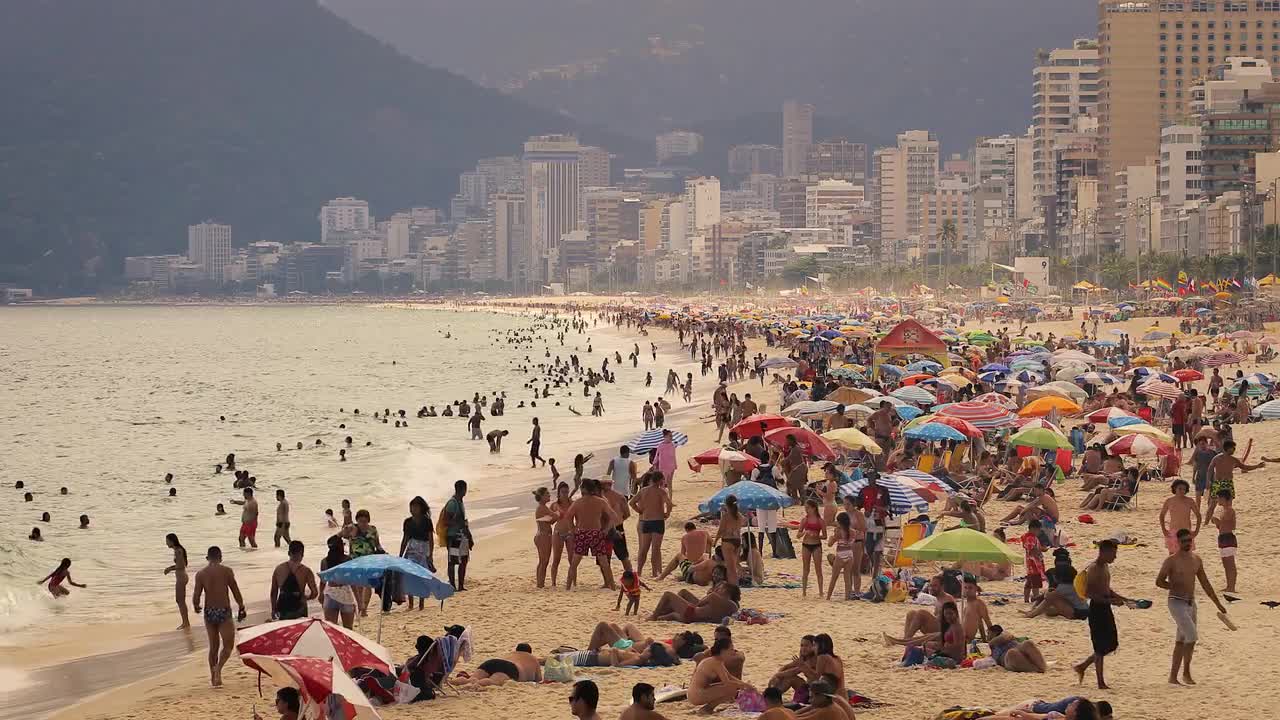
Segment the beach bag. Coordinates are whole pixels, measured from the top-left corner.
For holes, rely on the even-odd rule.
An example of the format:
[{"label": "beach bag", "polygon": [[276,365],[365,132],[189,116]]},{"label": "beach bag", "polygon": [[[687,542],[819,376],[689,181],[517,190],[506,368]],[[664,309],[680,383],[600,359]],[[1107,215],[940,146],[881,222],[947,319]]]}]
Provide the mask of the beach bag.
[{"label": "beach bag", "polygon": [[574,681],[574,666],[569,662],[553,656],[547,658],[544,664],[543,673],[544,680],[550,682],[557,682],[568,683]]},{"label": "beach bag", "polygon": [[739,691],[736,697],[736,706],[741,712],[748,713],[762,713],[766,708],[764,700],[759,691],[744,689]]},{"label": "beach bag", "polygon": [[1087,580],[1087,569],[1078,572],[1073,582],[1073,587],[1077,595],[1081,598],[1086,598]]},{"label": "beach bag", "polygon": [[435,534],[436,540],[435,545],[438,547],[447,547],[447,538],[449,522],[448,517],[445,513],[444,507],[442,507],[438,514],[437,520],[435,526]]},{"label": "beach bag", "polygon": [[773,559],[794,559],[797,557],[787,529],[783,528],[776,528],[774,535],[774,541],[772,551]]}]

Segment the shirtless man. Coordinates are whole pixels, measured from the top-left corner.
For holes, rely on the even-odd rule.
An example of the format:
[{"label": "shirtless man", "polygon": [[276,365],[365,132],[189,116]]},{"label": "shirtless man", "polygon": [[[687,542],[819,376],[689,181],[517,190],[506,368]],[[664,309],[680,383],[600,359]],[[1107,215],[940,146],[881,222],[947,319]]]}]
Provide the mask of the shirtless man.
[{"label": "shirtless man", "polygon": [[1238,541],[1235,534],[1237,522],[1236,512],[1233,507],[1233,500],[1230,492],[1222,489],[1218,494],[1218,511],[1216,515],[1210,517],[1210,522],[1217,526],[1218,532],[1218,546],[1226,578],[1226,586],[1223,591],[1224,595],[1237,592],[1236,587],[1237,574],[1236,557],[1238,550]]},{"label": "shirtless man", "polygon": [[[577,582],[577,569],[582,558],[589,553],[594,555],[606,585],[610,590],[615,589],[609,562],[610,548],[605,528],[616,526],[620,522],[612,508],[600,495],[600,486],[597,480],[586,478],[582,485],[582,494],[565,512],[565,516],[571,518],[574,529],[572,539],[574,544],[565,589],[570,591]],[[606,517],[608,524],[601,524]]]},{"label": "shirtless man", "polygon": [[789,709],[783,706],[782,701],[782,691],[776,687],[767,687],[762,693],[766,709],[758,716],[757,720],[796,720],[795,714]]},{"label": "shirtless man", "polygon": [[243,506],[242,521],[238,537],[239,547],[244,548],[247,539],[252,548],[256,549],[256,532],[258,520],[258,504],[254,496],[254,491],[252,487],[244,487],[243,492],[244,500],[231,499],[231,502]]},{"label": "shirtless man", "polygon": [[688,703],[700,707],[703,714],[713,714],[719,705],[732,703],[741,689],[755,690],[751,685],[732,676],[729,672],[722,658],[732,651],[729,640],[719,640],[714,643],[707,657],[696,666],[689,684],[687,695]]},{"label": "shirtless man", "polygon": [[234,597],[238,608],[235,620],[243,620],[247,615],[242,595],[232,570],[222,564],[222,551],[218,546],[211,546],[206,554],[208,565],[196,573],[193,593],[192,606],[195,613],[202,613],[202,598],[207,601],[207,606],[203,608],[203,614],[208,641],[208,661],[210,669],[211,686],[218,687],[222,685],[221,672],[234,647],[235,623],[232,618],[230,597]]},{"label": "shirtless man", "polygon": [[494,658],[484,661],[466,678],[455,678],[451,681],[457,684],[470,684],[481,687],[499,686],[511,681],[539,683],[542,679],[542,665],[539,659],[533,655],[531,646],[525,643],[521,643],[516,646],[514,651],[499,658]]},{"label": "shirtless man", "polygon": [[1046,673],[1047,663],[1038,647],[1030,640],[1019,641],[1016,635],[995,624],[992,628],[992,635],[988,640],[993,658],[998,665],[1012,672],[1025,672]]},{"label": "shirtless man", "polygon": [[797,691],[807,686],[806,680],[803,676],[804,669],[813,665],[816,661],[816,647],[814,643],[815,635],[803,635],[800,641],[799,653],[790,661],[782,666],[769,681],[768,686],[782,690],[790,689]]},{"label": "shirtless man", "polygon": [[639,552],[636,565],[642,571],[647,557],[651,560],[651,577],[657,578],[662,569],[661,547],[665,528],[665,521],[670,515],[673,506],[670,498],[663,486],[661,473],[645,473],[642,479],[643,487],[629,500],[629,505],[638,515]]},{"label": "shirtless man", "polygon": [[892,447],[891,437],[894,426],[895,412],[891,403],[887,401],[881,401],[877,410],[867,417],[867,424],[872,430],[875,441],[882,448],[882,453],[877,459],[877,466],[881,468]]},{"label": "shirtless man", "polygon": [[312,570],[303,563],[304,547],[302,541],[290,541],[288,548],[288,560],[276,567],[273,571],[269,598],[272,619],[284,620],[304,618],[308,616],[308,602],[319,595],[315,575]]},{"label": "shirtless man", "polygon": [[289,515],[290,504],[285,498],[285,491],[282,489],[277,489],[276,494],[277,503],[276,516],[276,527],[273,538],[274,544],[276,548],[280,548],[282,539],[287,547],[291,542],[289,531],[290,524]]},{"label": "shirtless man", "polygon": [[1089,601],[1088,620],[1091,644],[1093,651],[1090,656],[1073,666],[1079,682],[1083,682],[1084,672],[1094,664],[1098,689],[1109,689],[1104,679],[1104,657],[1118,649],[1119,639],[1112,606],[1128,604],[1129,599],[1115,592],[1111,584],[1110,566],[1116,559],[1117,545],[1114,540],[1105,539],[1098,542],[1098,554],[1096,560],[1086,568],[1086,597]]},{"label": "shirtless man", "polygon": [[679,566],[686,563],[688,568],[705,561],[710,543],[710,536],[708,532],[700,529],[692,522],[685,522],[685,534],[681,537],[680,551],[664,570],[658,579],[664,579],[674,571]]},{"label": "shirtless man", "polygon": [[796,719],[801,720],[855,720],[854,713],[846,698],[840,696],[830,678],[826,675],[809,685],[810,705],[796,713]]},{"label": "shirtless man", "polygon": [[618,558],[622,564],[624,571],[634,571],[631,562],[625,534],[625,520],[630,517],[631,511],[626,497],[614,489],[614,482],[612,478],[606,477],[598,481],[601,488],[601,496],[609,505],[618,521],[608,535],[612,554]]},{"label": "shirtless man", "polygon": [[1177,537],[1179,531],[1188,530],[1194,540],[1200,529],[1202,521],[1198,504],[1187,496],[1191,486],[1184,480],[1176,478],[1171,485],[1172,495],[1165,501],[1161,509],[1159,519],[1161,529],[1169,555],[1178,552],[1179,544]]},{"label": "shirtless man", "polygon": [[[1177,531],[1176,537],[1178,544],[1177,551],[1164,560],[1156,579],[1156,587],[1169,590],[1168,609],[1176,624],[1175,642],[1169,679],[1170,684],[1195,684],[1190,672],[1190,665],[1198,637],[1195,587],[1197,580],[1222,615],[1226,615],[1226,609],[1216,595],[1205,572],[1202,561],[1192,550],[1193,536],[1191,531],[1185,528]],[[1181,666],[1183,682],[1179,683],[1178,673]]]},{"label": "shirtless man", "polygon": [[884,634],[885,644],[906,644],[918,633],[925,635],[940,632],[940,619],[943,605],[947,603],[954,603],[958,605],[956,598],[945,589],[943,583],[943,575],[939,574],[932,577],[929,584],[929,593],[935,597],[935,608],[933,612],[922,609],[914,609],[909,611],[904,621],[904,629],[902,638],[896,639]]},{"label": "shirtless man", "polygon": [[972,641],[976,639],[989,640],[994,637],[993,626],[987,605],[980,597],[981,589],[975,578],[966,578],[963,584],[961,610],[961,619],[964,627],[966,641]]},{"label": "shirtless man", "polygon": [[739,611],[740,589],[725,582],[715,584],[700,600],[684,589],[678,593],[664,592],[648,619],[652,621],[668,621],[688,623],[699,622],[717,622]]},{"label": "shirtless man", "polygon": [[619,720],[666,720],[665,716],[655,711],[656,704],[654,687],[647,683],[637,683],[633,686],[632,693],[633,703],[620,714]]},{"label": "shirtless man", "polygon": [[1213,517],[1219,493],[1226,489],[1234,500],[1235,495],[1233,471],[1238,468],[1243,472],[1248,472],[1263,467],[1264,463],[1250,464],[1245,463],[1234,456],[1236,445],[1233,440],[1226,440],[1222,445],[1222,450],[1210,463],[1208,473],[1210,484],[1210,494],[1206,513],[1208,517]]}]

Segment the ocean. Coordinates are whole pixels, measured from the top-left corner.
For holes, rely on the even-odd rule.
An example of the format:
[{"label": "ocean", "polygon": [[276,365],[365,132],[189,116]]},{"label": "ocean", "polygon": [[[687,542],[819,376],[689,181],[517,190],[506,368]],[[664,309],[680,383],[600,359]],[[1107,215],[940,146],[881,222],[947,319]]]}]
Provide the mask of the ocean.
[{"label": "ocean", "polygon": [[[272,547],[276,488],[284,488],[292,507],[292,536],[306,542],[308,562],[318,564],[328,534],[322,512],[349,497],[354,509],[369,508],[389,550],[396,550],[408,498],[422,494],[436,515],[458,478],[468,480],[475,498],[498,497],[549,482],[548,471],[530,470],[525,442],[535,414],[543,425],[543,457],[556,457],[562,472],[571,479],[573,454],[612,447],[641,430],[640,405],[661,393],[667,368],[697,372],[672,346],[653,363],[645,337],[638,369],[626,361],[635,339],[602,326],[566,336],[564,348],[544,329],[534,350],[507,344],[505,332],[532,327],[535,316],[383,306],[253,306],[25,307],[0,309],[0,357],[6,401],[0,405],[0,490],[7,498],[0,519],[0,643],[19,644],[33,634],[64,625],[146,620],[168,612],[177,624],[165,533],[176,532],[198,569],[208,545],[220,545],[252,604],[265,601],[268,572],[285,554]],[[584,365],[598,369],[607,354],[618,383],[602,385],[606,415],[591,418],[591,399],[562,388],[533,408],[516,408],[534,395],[519,364],[549,362],[544,351],[566,358],[576,348]],[[483,429],[510,429],[501,455],[490,454],[482,441],[471,441],[463,418],[415,418],[418,407],[507,392],[506,416],[487,419]],[[230,452],[257,478],[261,517],[257,553],[235,547],[240,511],[231,473],[214,470]],[[53,570],[63,556],[72,559],[71,575],[89,587],[57,602],[36,581]],[[372,417],[385,409],[407,411],[408,427],[399,428]],[[347,435],[354,439],[346,463],[338,460]],[[609,458],[599,452],[592,466],[599,473]],[[44,542],[27,540],[33,527],[40,527]],[[90,528],[77,529],[80,514],[90,515]],[[654,388],[644,388],[645,372],[654,374]],[[213,514],[221,501],[228,515]],[[517,508],[488,508],[488,515]]]}]

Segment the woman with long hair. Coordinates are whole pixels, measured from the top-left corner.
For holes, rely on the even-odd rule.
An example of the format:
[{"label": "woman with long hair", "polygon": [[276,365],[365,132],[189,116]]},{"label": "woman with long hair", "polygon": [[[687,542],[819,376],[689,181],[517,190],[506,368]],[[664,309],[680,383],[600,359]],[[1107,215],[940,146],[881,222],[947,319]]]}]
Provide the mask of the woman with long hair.
[{"label": "woman with long hair", "polygon": [[554,533],[553,526],[558,519],[558,513],[548,506],[551,498],[549,490],[545,487],[541,487],[532,492],[537,504],[535,511],[535,529],[534,544],[538,554],[538,560],[536,568],[536,587],[541,588],[545,587],[546,574],[551,557]]},{"label": "woman with long hair", "polygon": [[720,515],[720,520],[717,536],[721,547],[726,569],[726,578],[729,584],[737,586],[738,582],[739,558],[741,554],[741,536],[744,519],[739,510],[738,501],[736,495],[729,495],[724,501]]},{"label": "woman with long hair", "polygon": [[[862,545],[849,512],[840,512],[836,518],[836,528],[828,543],[835,551],[832,564],[832,575],[826,597],[830,601],[838,579],[843,575],[845,582],[845,600],[854,600],[860,590]],[[858,578],[855,589],[854,577]]]},{"label": "woman with long hair", "polygon": [[965,659],[965,632],[959,617],[958,608],[955,602],[945,602],[942,607],[939,626],[940,630],[938,635],[939,641],[934,653],[943,655],[959,663]]},{"label": "woman with long hair", "polygon": [[[377,527],[371,524],[371,516],[369,510],[361,509],[355,513],[355,524],[347,529],[351,559],[385,552],[380,542],[380,538]],[[367,608],[372,596],[372,588],[365,586],[355,588],[361,617],[367,616]]]},{"label": "woman with long hair", "polygon": [[550,508],[555,512],[556,518],[553,528],[552,543],[551,547],[552,555],[550,572],[552,587],[557,587],[558,583],[557,578],[562,554],[567,554],[570,562],[573,556],[573,521],[572,516],[567,514],[568,509],[572,506],[573,502],[570,498],[570,489],[567,483],[561,482],[556,487],[557,496]]},{"label": "woman with long hair", "polygon": [[826,526],[819,513],[819,506],[815,500],[810,499],[805,502],[805,515],[800,524],[800,532],[802,547],[802,596],[807,596],[807,587],[811,564],[816,572],[819,596],[824,585],[821,553],[822,543],[827,537]]},{"label": "woman with long hair", "polygon": [[[322,579],[320,585],[320,592],[323,598],[323,616],[326,621],[336,623],[341,619],[342,626],[350,630],[353,626],[357,603],[353,588],[342,583],[328,582]],[[327,555],[321,560],[320,567],[321,571],[327,570],[347,562],[350,558],[344,551],[344,541],[341,535],[332,535],[327,542]]]},{"label": "woman with long hair", "polygon": [[824,467],[824,480],[819,491],[822,500],[823,522],[828,527],[833,527],[837,512],[837,501],[839,494],[838,486],[840,478],[839,473],[833,463],[827,463]]},{"label": "woman with long hair", "polygon": [[[399,555],[434,572],[435,568],[432,557],[434,532],[428,503],[420,496],[415,496],[409,503],[409,516],[403,521],[402,538]],[[425,598],[418,598],[418,609],[423,610]],[[412,609],[413,603],[410,598],[406,609]]]},{"label": "woman with long hair", "polygon": [[166,545],[173,551],[173,564],[165,568],[164,574],[174,573],[175,577],[175,599],[178,606],[182,623],[177,629],[190,629],[189,615],[186,596],[186,587],[188,580],[187,570],[188,560],[187,552],[176,534],[170,533],[165,536]]},{"label": "woman with long hair", "polygon": [[845,670],[842,658],[834,653],[834,645],[831,636],[825,632],[814,636],[814,645],[815,651],[814,668],[819,675],[830,675],[836,678],[836,685],[834,694],[841,697],[846,697],[847,693],[845,677]]}]

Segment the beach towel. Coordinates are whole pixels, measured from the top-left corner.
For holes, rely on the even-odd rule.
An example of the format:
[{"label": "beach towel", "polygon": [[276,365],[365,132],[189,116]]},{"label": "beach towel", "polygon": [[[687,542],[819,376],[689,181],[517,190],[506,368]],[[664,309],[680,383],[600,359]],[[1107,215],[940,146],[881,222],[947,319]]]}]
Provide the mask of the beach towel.
[{"label": "beach towel", "polygon": [[440,648],[440,654],[442,665],[442,669],[445,677],[449,676],[457,663],[459,646],[459,639],[451,635],[447,634],[436,640]]}]

